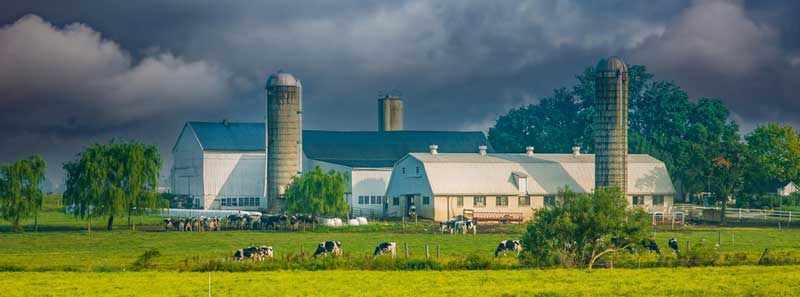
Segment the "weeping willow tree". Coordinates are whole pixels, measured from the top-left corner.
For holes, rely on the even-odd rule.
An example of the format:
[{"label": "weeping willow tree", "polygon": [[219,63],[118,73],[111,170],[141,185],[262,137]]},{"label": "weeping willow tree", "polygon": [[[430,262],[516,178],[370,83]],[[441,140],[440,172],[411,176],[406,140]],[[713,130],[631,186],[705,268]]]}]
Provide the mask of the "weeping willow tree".
[{"label": "weeping willow tree", "polygon": [[37,154],[28,159],[18,161],[11,164],[0,166],[0,217],[10,222],[14,232],[21,232],[20,220],[31,216],[36,217],[39,211],[42,207],[43,199],[43,195],[40,189],[40,185],[44,180],[46,164],[44,160]]},{"label": "weeping willow tree", "polygon": [[315,216],[319,215],[332,216],[344,216],[350,211],[344,198],[345,184],[346,178],[344,174],[332,170],[326,173],[318,166],[315,169],[300,176],[295,176],[285,195],[286,199],[286,210],[290,212],[311,214]]},{"label": "weeping willow tree", "polygon": [[132,215],[141,214],[145,209],[159,207],[159,196],[155,191],[162,163],[160,156],[156,147],[134,142],[124,142],[112,141],[109,145],[97,144],[82,151],[76,160],[65,163],[63,167],[66,173],[65,185],[66,189],[63,196],[64,204],[70,208],[73,215],[82,219],[90,219],[101,216],[108,216],[107,229],[111,231],[115,216],[128,216],[130,226]]}]

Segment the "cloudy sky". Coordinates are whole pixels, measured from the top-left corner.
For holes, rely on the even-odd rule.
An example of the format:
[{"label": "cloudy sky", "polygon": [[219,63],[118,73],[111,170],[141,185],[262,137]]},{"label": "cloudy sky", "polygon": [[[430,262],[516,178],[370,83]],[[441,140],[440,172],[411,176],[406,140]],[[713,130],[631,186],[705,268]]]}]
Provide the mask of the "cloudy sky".
[{"label": "cloudy sky", "polygon": [[61,181],[61,164],[89,144],[120,137],[159,145],[167,168],[171,163],[170,149],[186,120],[262,121],[265,107],[264,79],[279,68],[295,74],[304,84],[304,126],[310,129],[369,130],[376,129],[376,97],[381,90],[399,90],[405,98],[407,130],[486,130],[499,115],[514,107],[535,102],[557,87],[573,85],[574,75],[606,55],[621,55],[629,64],[644,64],[660,79],[676,81],[693,97],[722,97],[746,131],[766,120],[800,127],[800,17],[800,1],[425,1],[78,1],[26,1],[4,1],[0,6],[0,163],[40,153],[49,161],[48,177]]}]

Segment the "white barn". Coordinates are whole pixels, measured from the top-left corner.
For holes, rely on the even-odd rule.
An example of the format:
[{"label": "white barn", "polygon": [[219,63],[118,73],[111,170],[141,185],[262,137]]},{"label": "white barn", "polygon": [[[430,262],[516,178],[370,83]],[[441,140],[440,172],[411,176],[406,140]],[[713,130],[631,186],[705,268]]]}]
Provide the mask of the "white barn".
[{"label": "white barn", "polygon": [[[476,212],[519,214],[525,220],[531,219],[535,209],[554,202],[560,189],[568,188],[577,193],[592,193],[595,185],[595,159],[593,154],[581,154],[577,151],[572,154],[542,154],[444,153],[438,152],[410,153],[395,165],[386,194],[390,200],[387,213],[395,215],[404,214],[413,201],[420,217],[442,221],[463,213],[464,209]],[[664,163],[648,155],[628,154],[628,180],[626,192],[629,203],[639,205],[652,212],[670,212],[675,191]]]},{"label": "white barn", "polygon": [[[239,209],[254,210],[267,208],[265,185],[266,161],[264,123],[218,122],[187,122],[172,151],[175,160],[170,175],[170,184],[173,194],[191,197],[196,208],[209,209]],[[456,153],[474,152],[478,146],[489,144],[483,132],[403,131],[327,131],[307,130],[303,132],[303,172],[319,166],[324,170],[334,170],[344,173],[350,180],[347,186],[345,197],[355,215],[383,216],[386,189],[390,181],[393,165],[408,153],[428,151],[429,144],[434,142],[441,143],[443,152]]]}]

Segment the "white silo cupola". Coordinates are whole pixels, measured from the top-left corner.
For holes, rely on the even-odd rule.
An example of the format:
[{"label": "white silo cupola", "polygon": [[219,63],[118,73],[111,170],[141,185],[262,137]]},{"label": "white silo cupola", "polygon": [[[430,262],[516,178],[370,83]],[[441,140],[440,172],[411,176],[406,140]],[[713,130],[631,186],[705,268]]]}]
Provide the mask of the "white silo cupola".
[{"label": "white silo cupola", "polygon": [[429,146],[430,152],[430,154],[435,155],[439,154],[438,153],[438,145],[434,144],[432,144]]}]

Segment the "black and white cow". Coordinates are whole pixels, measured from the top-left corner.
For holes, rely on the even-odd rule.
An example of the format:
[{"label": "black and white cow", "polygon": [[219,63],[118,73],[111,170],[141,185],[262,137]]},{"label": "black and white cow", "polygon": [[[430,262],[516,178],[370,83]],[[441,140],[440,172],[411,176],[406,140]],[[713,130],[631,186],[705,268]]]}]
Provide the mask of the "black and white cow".
[{"label": "black and white cow", "polygon": [[342,252],[342,243],[338,241],[325,241],[320,243],[314,254],[314,258],[315,258],[321,255],[324,256],[331,252],[335,256],[341,256]]},{"label": "black and white cow", "polygon": [[164,228],[165,231],[169,231],[173,229],[172,220],[169,218],[167,218],[163,220]]},{"label": "black and white cow", "polygon": [[385,242],[378,244],[375,249],[373,256],[377,256],[385,254],[391,254],[392,258],[395,258],[397,254],[397,244],[394,242]]},{"label": "black and white cow", "polygon": [[254,246],[237,250],[233,255],[233,259],[241,261],[245,259],[252,259],[255,261],[262,261],[266,259],[272,259],[274,254],[272,246]]},{"label": "black and white cow", "polygon": [[642,243],[643,247],[647,249],[648,249],[649,252],[654,252],[660,255],[661,253],[661,251],[659,247],[655,241],[651,239],[649,240],[643,240]]},{"label": "black and white cow", "polygon": [[505,257],[507,251],[513,251],[517,253],[518,255],[522,250],[521,240],[504,240],[502,242],[501,240],[495,252],[495,257],[498,257],[501,252]]},{"label": "black and white cow", "polygon": [[680,253],[678,242],[676,238],[671,238],[668,242],[668,246],[676,253]]}]

